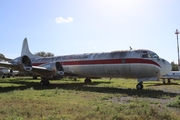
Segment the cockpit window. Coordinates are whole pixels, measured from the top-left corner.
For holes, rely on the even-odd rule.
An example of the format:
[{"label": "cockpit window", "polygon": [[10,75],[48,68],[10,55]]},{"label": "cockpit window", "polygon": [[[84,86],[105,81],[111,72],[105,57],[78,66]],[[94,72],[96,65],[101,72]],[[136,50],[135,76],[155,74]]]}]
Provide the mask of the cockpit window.
[{"label": "cockpit window", "polygon": [[147,54],[143,54],[142,57],[143,58],[151,58],[152,56],[150,54],[146,53]]},{"label": "cockpit window", "polygon": [[142,58],[159,58],[159,56],[155,53],[143,53],[142,56]]},{"label": "cockpit window", "polygon": [[155,53],[153,53],[151,54],[152,58],[159,58],[159,56]]}]

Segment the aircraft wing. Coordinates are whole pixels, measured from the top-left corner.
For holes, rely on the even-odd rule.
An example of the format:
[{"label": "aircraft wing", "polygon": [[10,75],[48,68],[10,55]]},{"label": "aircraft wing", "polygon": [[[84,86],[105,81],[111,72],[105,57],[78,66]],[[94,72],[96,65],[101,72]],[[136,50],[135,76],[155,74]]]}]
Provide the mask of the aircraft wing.
[{"label": "aircraft wing", "polygon": [[60,62],[52,62],[50,63],[42,64],[39,66],[32,66],[32,72],[40,75],[43,77],[47,77],[58,76],[63,76],[64,75],[64,71],[62,67],[59,63]]},{"label": "aircraft wing", "polygon": [[[48,76],[57,75],[58,74],[62,75],[65,73],[62,71],[58,71],[55,69],[51,69],[47,67],[37,66],[32,66],[32,70],[30,70],[30,72],[37,73],[42,76]],[[21,68],[19,64],[14,63],[0,62],[0,66],[3,67],[10,68],[16,70],[22,71],[25,70]]]},{"label": "aircraft wing", "polygon": [[0,62],[0,66],[3,67],[15,69],[19,70],[19,65],[11,64],[13,63]]},{"label": "aircraft wing", "polygon": [[36,66],[32,66],[32,72],[37,73],[42,76],[50,76],[58,74],[62,74],[63,76],[63,71],[58,71],[54,69],[55,70],[50,69],[46,67]]},{"label": "aircraft wing", "polygon": [[49,69],[48,67],[34,66],[32,68],[32,72],[36,74],[37,73],[42,76],[53,76],[51,75],[56,76],[56,75],[65,76],[78,76],[78,75],[73,73],[70,71],[58,70],[54,69],[53,71],[53,69]]},{"label": "aircraft wing", "polygon": [[37,73],[40,75],[45,77],[50,76],[78,76],[78,75],[71,71],[64,70],[62,66],[59,62],[53,62],[49,63],[43,64],[39,66],[32,66],[32,72],[36,74]]}]

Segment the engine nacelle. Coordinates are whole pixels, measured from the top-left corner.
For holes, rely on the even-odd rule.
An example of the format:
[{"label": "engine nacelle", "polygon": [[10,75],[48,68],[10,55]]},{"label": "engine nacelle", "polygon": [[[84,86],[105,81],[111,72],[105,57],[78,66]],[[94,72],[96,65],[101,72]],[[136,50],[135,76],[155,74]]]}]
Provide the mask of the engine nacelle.
[{"label": "engine nacelle", "polygon": [[14,69],[20,70],[31,71],[32,70],[32,66],[31,61],[29,57],[25,55],[22,56],[17,58],[11,61],[10,63],[14,65]]},{"label": "engine nacelle", "polygon": [[58,77],[56,78],[61,77],[64,75],[64,71],[62,66],[61,63],[57,62],[50,62],[52,63],[48,63],[40,65],[42,67],[44,67],[48,70],[50,70],[50,72],[46,72],[40,73],[38,74],[45,76],[43,77],[48,77],[52,78],[56,77],[54,78]]}]

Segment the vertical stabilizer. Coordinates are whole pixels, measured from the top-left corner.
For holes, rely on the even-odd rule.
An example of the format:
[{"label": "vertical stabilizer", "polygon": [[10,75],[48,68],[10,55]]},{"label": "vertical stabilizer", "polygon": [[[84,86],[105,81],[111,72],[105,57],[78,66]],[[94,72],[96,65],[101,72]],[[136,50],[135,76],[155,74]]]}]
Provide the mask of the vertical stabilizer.
[{"label": "vertical stabilizer", "polygon": [[37,58],[38,56],[33,55],[29,50],[28,41],[27,43],[27,38],[25,38],[22,45],[21,56],[24,55],[26,55],[30,58]]}]

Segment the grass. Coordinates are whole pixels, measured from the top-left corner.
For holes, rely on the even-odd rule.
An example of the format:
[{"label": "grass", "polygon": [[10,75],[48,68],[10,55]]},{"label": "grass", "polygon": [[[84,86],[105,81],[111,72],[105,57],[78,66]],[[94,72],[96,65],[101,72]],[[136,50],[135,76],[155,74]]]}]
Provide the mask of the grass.
[{"label": "grass", "polygon": [[175,100],[168,104],[169,107],[173,107],[180,108],[180,96],[177,96]]},{"label": "grass", "polygon": [[176,103],[175,106],[177,106],[177,103],[175,102],[179,96],[178,89],[179,91],[179,81],[175,81],[177,84],[164,85],[157,81],[153,82],[148,82],[144,83],[144,90],[136,90],[135,87],[137,83],[134,79],[114,79],[110,81],[107,79],[101,79],[93,80],[92,84],[86,86],[83,82],[83,79],[78,79],[77,81],[73,81],[68,79],[59,80],[55,80],[49,81],[53,84],[48,87],[40,87],[39,84],[40,80],[33,80],[27,77],[19,77],[15,78],[0,79],[0,119],[5,120],[38,120],[40,119],[47,120],[110,120],[152,120],[157,119],[162,120],[178,120],[180,117],[179,107],[175,108],[169,104]]}]

